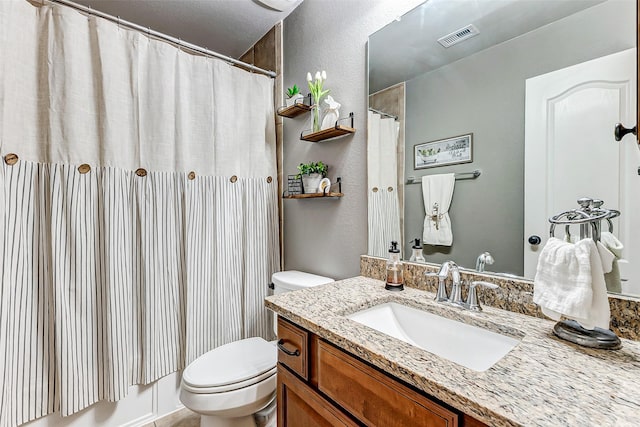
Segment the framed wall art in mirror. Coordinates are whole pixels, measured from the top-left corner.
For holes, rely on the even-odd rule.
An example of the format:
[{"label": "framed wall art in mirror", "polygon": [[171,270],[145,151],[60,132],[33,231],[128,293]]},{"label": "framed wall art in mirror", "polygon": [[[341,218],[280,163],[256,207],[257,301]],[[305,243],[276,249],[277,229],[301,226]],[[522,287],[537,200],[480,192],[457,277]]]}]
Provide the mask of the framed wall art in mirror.
[{"label": "framed wall art in mirror", "polygon": [[473,161],[472,152],[473,134],[468,134],[414,145],[414,170],[464,163],[469,163]]}]

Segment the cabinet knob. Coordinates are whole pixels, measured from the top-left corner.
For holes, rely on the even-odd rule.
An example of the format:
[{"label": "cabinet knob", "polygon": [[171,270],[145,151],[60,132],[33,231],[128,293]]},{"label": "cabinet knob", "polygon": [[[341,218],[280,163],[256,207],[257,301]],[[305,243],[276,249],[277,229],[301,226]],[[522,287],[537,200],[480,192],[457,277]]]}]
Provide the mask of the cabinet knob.
[{"label": "cabinet knob", "polygon": [[540,237],[536,235],[532,235],[528,238],[528,242],[532,245],[539,245],[541,242],[542,241]]}]

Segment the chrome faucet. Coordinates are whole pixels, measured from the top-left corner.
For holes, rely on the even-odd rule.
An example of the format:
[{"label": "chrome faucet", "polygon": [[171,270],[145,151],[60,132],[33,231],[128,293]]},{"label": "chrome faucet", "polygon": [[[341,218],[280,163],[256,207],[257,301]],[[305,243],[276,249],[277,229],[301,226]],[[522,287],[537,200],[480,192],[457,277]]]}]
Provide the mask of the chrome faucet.
[{"label": "chrome faucet", "polygon": [[[461,293],[462,283],[458,265],[452,261],[447,261],[442,264],[438,273],[426,272],[425,275],[429,277],[438,277],[439,281],[438,288],[435,300],[439,302],[446,302],[452,305],[463,308],[475,311],[483,310],[478,301],[476,286],[482,286],[493,289],[498,288],[498,285],[489,282],[481,281],[473,281],[469,283],[469,291],[466,302],[462,298],[462,291]],[[446,288],[446,280],[451,274],[452,284],[451,293],[449,297]]]},{"label": "chrome faucet", "polygon": [[485,270],[485,265],[490,265],[494,263],[494,259],[490,253],[488,252],[484,252],[477,257],[476,266],[476,271],[480,272],[484,272]]},{"label": "chrome faucet", "polygon": [[[455,262],[451,261],[447,261],[442,264],[438,273],[428,272],[424,274],[432,277],[437,276],[439,280],[439,284],[435,300],[439,302],[448,302],[454,305],[462,307],[464,306],[461,293],[461,282],[459,268]],[[451,296],[449,297],[446,290],[446,280],[449,276],[451,273],[452,283]]]}]

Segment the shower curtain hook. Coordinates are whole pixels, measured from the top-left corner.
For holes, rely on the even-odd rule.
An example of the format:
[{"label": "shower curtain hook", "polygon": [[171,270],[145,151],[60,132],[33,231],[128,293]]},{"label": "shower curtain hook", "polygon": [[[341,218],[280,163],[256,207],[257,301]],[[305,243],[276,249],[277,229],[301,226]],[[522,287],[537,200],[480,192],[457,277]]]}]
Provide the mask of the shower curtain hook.
[{"label": "shower curtain hook", "polygon": [[87,19],[90,20],[92,14],[92,10],[91,6],[87,6],[88,10],[87,8]]},{"label": "shower curtain hook", "polygon": [[119,31],[121,27],[120,16],[117,16],[117,23],[118,29]]}]

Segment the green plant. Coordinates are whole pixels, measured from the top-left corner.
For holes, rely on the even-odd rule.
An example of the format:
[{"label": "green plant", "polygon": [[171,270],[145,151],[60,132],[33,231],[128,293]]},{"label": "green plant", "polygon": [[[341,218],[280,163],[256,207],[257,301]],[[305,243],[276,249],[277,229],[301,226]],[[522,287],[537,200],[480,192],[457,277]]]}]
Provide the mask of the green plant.
[{"label": "green plant", "polygon": [[323,90],[323,86],[324,82],[327,78],[326,70],[321,72],[317,71],[315,75],[315,80],[312,78],[311,73],[307,73],[307,80],[310,92],[312,95],[315,104],[319,104],[322,97],[328,94],[331,90]]},{"label": "green plant", "polygon": [[294,84],[293,86],[287,89],[287,97],[290,98],[300,93],[300,91],[298,87]]},{"label": "green plant", "polygon": [[300,178],[303,175],[309,175],[314,173],[318,173],[322,175],[322,177],[326,177],[328,169],[328,165],[324,164],[324,163],[320,161],[318,162],[301,163],[297,166],[299,173],[296,178]]}]

